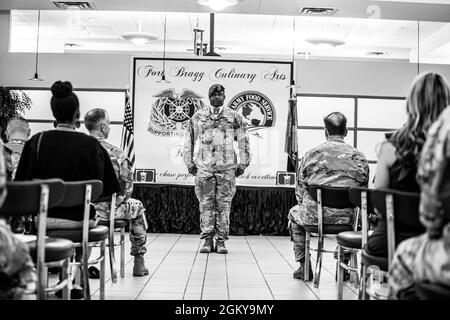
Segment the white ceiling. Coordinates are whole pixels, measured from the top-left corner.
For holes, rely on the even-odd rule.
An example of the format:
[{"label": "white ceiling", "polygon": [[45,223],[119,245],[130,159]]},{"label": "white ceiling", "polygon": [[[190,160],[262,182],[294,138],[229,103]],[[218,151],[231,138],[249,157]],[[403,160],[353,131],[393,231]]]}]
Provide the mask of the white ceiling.
[{"label": "white ceiling", "polygon": [[[423,0],[421,4],[382,0],[378,1],[356,1],[364,4],[364,16],[357,13],[361,6],[354,6],[352,15],[349,7],[355,0],[313,1],[273,0],[248,0],[215,15],[215,51],[226,57],[247,57],[291,59],[294,52],[299,58],[338,59],[380,59],[417,61],[417,41],[420,40],[419,54],[421,62],[450,63],[450,14],[450,1]],[[50,0],[31,1],[23,0],[1,0],[0,9],[36,8],[53,10],[41,11],[40,52],[134,53],[159,54],[163,51],[163,25],[165,13],[160,11],[167,10],[167,56],[193,56],[193,29],[198,23],[204,31],[204,42],[209,43],[209,14],[204,7],[196,4],[194,0],[132,0],[128,1],[108,0],[89,1],[99,9],[107,8],[115,11],[91,10],[55,10]],[[36,52],[37,10],[18,10],[11,13],[10,52]],[[140,19],[144,30],[156,34],[160,39],[139,48],[119,36],[125,32],[137,31]],[[297,16],[299,8],[312,2],[339,9],[335,17]],[[306,38],[325,37],[345,41],[344,45],[330,49],[319,48],[308,43]],[[406,13],[419,9],[422,5],[427,7],[427,13],[434,10],[431,21],[422,20],[419,24]],[[398,20],[383,18],[388,15],[383,13],[384,4],[404,9],[403,14],[391,12],[391,16],[399,16]],[[381,56],[367,55],[373,51],[387,53]],[[125,11],[131,4],[135,4],[134,11]],[[437,19],[444,13],[448,13],[446,19]],[[371,7],[375,2],[381,12]],[[378,14],[382,19],[369,18]],[[154,12],[135,10],[146,10],[152,7]]]},{"label": "white ceiling", "polygon": [[[343,17],[366,18],[374,14],[374,7],[377,15],[383,19],[433,21],[450,22],[450,0],[326,0],[246,0],[234,6],[226,8],[223,12],[228,13],[280,15],[297,15],[301,7],[330,7],[338,9],[336,16]],[[145,11],[210,13],[210,9],[200,5],[194,0],[78,0],[89,2],[98,10],[107,11]],[[0,0],[0,10],[26,9],[56,10],[53,0]]]}]

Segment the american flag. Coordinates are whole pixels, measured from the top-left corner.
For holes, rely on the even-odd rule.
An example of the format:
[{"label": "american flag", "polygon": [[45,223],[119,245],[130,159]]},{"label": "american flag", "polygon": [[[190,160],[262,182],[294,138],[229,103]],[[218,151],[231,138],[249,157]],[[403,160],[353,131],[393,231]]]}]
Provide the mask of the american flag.
[{"label": "american flag", "polygon": [[135,161],[134,142],[133,116],[131,107],[130,102],[128,89],[126,93],[125,104],[124,121],[123,126],[121,144],[122,149],[130,160],[133,166]]}]

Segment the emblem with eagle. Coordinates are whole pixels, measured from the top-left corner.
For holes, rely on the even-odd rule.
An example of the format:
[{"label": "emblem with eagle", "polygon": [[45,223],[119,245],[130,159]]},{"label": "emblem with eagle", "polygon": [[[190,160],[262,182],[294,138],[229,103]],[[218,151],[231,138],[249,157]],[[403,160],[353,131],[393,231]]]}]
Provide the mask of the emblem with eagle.
[{"label": "emblem with eagle", "polygon": [[149,132],[156,135],[168,136],[175,135],[182,135],[186,127],[189,120],[194,114],[198,110],[204,107],[204,103],[200,100],[204,97],[191,90],[184,88],[180,94],[177,94],[173,88],[166,89],[154,95],[155,98],[157,98],[152,107],[148,129]]}]

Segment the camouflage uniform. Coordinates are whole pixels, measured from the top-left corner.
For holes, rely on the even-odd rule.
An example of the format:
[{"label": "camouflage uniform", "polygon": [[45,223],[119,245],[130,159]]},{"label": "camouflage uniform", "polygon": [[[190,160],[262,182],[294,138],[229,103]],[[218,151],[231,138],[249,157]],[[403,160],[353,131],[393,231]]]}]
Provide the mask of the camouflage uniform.
[{"label": "camouflage uniform", "polygon": [[389,299],[398,299],[414,293],[414,283],[418,281],[437,282],[450,286],[450,192],[450,178],[450,107],[447,107],[429,130],[418,167],[417,179],[421,187],[420,220],[427,230],[424,234],[405,240],[398,245],[389,272]]},{"label": "camouflage uniform", "polygon": [[9,179],[10,180],[14,180],[16,171],[18,166],[21,154],[26,141],[18,139],[14,139],[9,141],[9,142],[5,144],[5,155],[7,166],[7,171]]},{"label": "camouflage uniform", "polygon": [[[240,114],[225,106],[217,116],[213,114],[209,106],[198,111],[190,120],[185,135],[183,159],[185,164],[188,168],[195,165],[198,169],[195,180],[195,191],[199,202],[200,216],[201,238],[209,238],[215,235],[218,240],[227,240],[229,232],[229,217],[232,199],[235,193],[235,172],[238,165],[237,158],[233,144],[236,139],[239,150],[239,166],[244,169],[250,164],[249,138],[244,123]],[[194,160],[194,148],[198,141],[198,151]]]},{"label": "camouflage uniform", "polygon": [[[146,223],[144,220],[145,209],[140,201],[136,199],[130,198],[133,188],[133,169],[130,162],[122,150],[110,144],[102,139],[98,140],[107,151],[109,155],[120,184],[122,191],[116,195],[116,200],[115,219],[125,219],[131,221],[130,233],[131,249],[131,254],[133,256],[146,253],[147,250],[145,246],[146,242]],[[95,204],[98,218],[102,220],[109,220],[111,202],[104,202]]]},{"label": "camouflage uniform", "polygon": [[[368,163],[364,155],[358,150],[344,142],[343,138],[336,136],[330,136],[326,142],[313,149],[306,153],[300,161],[298,170],[296,196],[299,204],[290,209],[288,217],[288,226],[290,230],[291,240],[294,244],[294,255],[297,262],[303,263],[305,258],[305,232],[301,225],[314,225],[318,223],[317,212],[317,203],[312,199],[307,190],[307,185],[325,185],[337,187],[349,187],[354,186],[367,187],[369,178],[369,168]],[[324,207],[323,212],[323,222],[326,224],[353,224],[354,209],[337,209]]]}]

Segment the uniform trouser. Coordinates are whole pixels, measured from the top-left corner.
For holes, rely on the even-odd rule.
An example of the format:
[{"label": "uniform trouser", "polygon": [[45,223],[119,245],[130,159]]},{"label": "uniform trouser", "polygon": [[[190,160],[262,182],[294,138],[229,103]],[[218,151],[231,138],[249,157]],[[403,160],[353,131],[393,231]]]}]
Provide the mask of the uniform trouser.
[{"label": "uniform trouser", "polygon": [[216,237],[217,240],[227,240],[229,233],[229,219],[231,207],[231,203],[236,190],[235,178],[235,169],[211,172],[199,170],[195,179],[195,190],[199,203],[200,217],[201,239]]},{"label": "uniform trouser", "polygon": [[[130,254],[134,256],[141,254],[145,254],[147,250],[145,245],[147,236],[146,231],[144,219],[145,208],[143,206],[142,202],[136,199],[130,198],[123,202],[118,206],[116,207],[115,214],[115,219],[119,219],[130,220],[130,230],[129,234],[131,245],[131,250]],[[105,217],[97,210],[99,219],[105,220],[110,217]]]},{"label": "uniform trouser", "polygon": [[[288,227],[290,234],[290,238],[293,243],[293,247],[295,259],[295,261],[303,265],[305,261],[306,234],[305,230],[302,226],[292,219],[289,219]],[[345,253],[341,255],[341,259],[344,263],[348,263],[350,259],[350,253]],[[335,258],[337,258],[337,251],[335,254]]]}]

